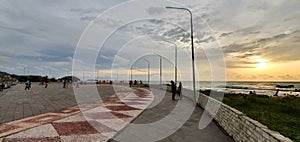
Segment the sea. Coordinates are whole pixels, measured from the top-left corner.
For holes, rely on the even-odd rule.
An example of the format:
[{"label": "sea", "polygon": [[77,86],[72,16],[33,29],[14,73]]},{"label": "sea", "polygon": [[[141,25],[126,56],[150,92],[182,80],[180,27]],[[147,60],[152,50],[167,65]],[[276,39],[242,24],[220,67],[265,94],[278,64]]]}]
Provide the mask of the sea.
[{"label": "sea", "polygon": [[[280,96],[294,95],[295,96],[300,97],[300,82],[256,82],[250,81],[252,82],[236,81],[218,82],[198,81],[195,83],[195,87],[198,91],[199,89],[204,90],[209,90],[220,91],[228,93],[236,93],[249,94],[251,90],[252,94],[254,91],[256,95],[264,95],[273,96],[276,94],[277,90],[279,90],[277,95]],[[193,90],[193,82],[191,81],[182,81],[183,87],[184,88]]]},{"label": "sea", "polygon": [[[212,82],[208,81],[196,81],[195,86],[195,87],[197,91],[202,90],[211,90],[228,93],[245,94],[250,94],[250,92],[254,93],[254,91],[256,95],[264,95],[273,96],[276,94],[279,96],[286,96],[291,95],[295,96],[300,97],[300,82],[290,82],[284,81],[286,82],[280,81],[230,81],[216,81]],[[181,81],[184,89],[185,88],[191,90],[193,89],[193,82],[191,81]],[[160,84],[160,82],[158,81],[151,81],[150,84]],[[170,82],[164,81],[163,80],[162,84],[170,84]],[[178,87],[178,83],[177,81],[177,85]]]}]

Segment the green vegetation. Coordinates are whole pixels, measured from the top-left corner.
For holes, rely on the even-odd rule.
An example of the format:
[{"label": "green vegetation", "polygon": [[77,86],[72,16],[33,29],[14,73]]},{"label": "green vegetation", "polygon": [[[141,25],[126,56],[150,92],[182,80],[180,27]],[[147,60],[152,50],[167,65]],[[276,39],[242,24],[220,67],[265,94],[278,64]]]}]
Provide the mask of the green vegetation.
[{"label": "green vegetation", "polygon": [[[265,125],[272,130],[277,131],[295,141],[300,142],[300,98],[295,96],[281,97],[273,97],[257,95],[234,94],[230,93],[224,93],[223,103],[224,103],[239,110],[244,113],[248,116],[260,122]],[[212,92],[208,90],[206,91],[200,91],[208,96],[210,93],[218,93],[216,92]],[[219,97],[215,99],[220,99]]]}]

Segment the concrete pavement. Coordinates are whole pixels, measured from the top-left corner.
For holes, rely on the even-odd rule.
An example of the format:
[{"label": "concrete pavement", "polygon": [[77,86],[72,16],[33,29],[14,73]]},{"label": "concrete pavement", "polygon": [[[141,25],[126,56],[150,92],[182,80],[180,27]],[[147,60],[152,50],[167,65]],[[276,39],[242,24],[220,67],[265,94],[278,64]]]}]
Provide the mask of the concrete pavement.
[{"label": "concrete pavement", "polygon": [[[46,88],[43,86],[38,85],[38,83],[32,83],[31,89],[27,91],[24,90],[24,84],[19,84],[9,89],[6,89],[4,93],[0,96],[0,123],[4,123],[25,118],[28,117],[46,113],[51,112],[58,111],[70,107],[77,106],[76,98],[75,98],[72,85],[67,88],[63,88],[63,83],[50,83],[48,87]],[[97,86],[98,92],[101,96],[104,100],[104,98],[114,94],[114,90],[111,85],[101,85]]]},{"label": "concrete pavement", "polygon": [[[182,108],[178,114],[174,111],[179,105],[181,102],[183,107],[188,105],[193,104],[192,97],[193,92],[189,90],[184,89],[183,93],[184,95],[182,100],[177,100],[175,101],[171,100],[171,92],[166,92],[162,99],[161,98],[163,96],[156,96],[162,93],[154,93],[155,97],[158,97],[162,100],[156,105],[152,108],[148,108],[131,123],[138,124],[147,125],[147,126],[136,131],[137,127],[133,126],[136,129],[130,129],[133,127],[127,127],[112,139],[108,141],[113,142],[117,142],[118,140],[135,141],[143,140],[144,141],[149,141],[174,142],[181,142],[185,141],[190,142],[228,142],[233,141],[231,137],[224,131],[213,121],[209,125],[203,129],[198,129],[199,122],[204,110],[199,107],[195,107],[194,111],[192,111],[190,115],[183,124],[181,125],[177,124],[179,119],[179,121],[184,119],[180,114],[188,115],[190,114],[183,112],[192,108]],[[167,135],[168,131],[172,131],[175,133],[171,133],[165,137],[159,138],[163,135]],[[156,88],[152,88],[152,92],[159,92]],[[172,118],[167,115],[172,115],[178,118]],[[165,129],[166,127],[171,127],[167,132]],[[178,127],[174,126],[178,125]]]},{"label": "concrete pavement", "polygon": [[[50,84],[48,88],[44,88],[44,86],[40,86],[36,83],[33,83],[31,89],[27,91],[24,90],[24,84],[18,84],[9,89],[6,93],[0,96],[0,123],[4,123],[20,119],[45,113],[55,111],[61,110],[61,109],[77,105],[71,88],[64,89],[61,84],[54,83]],[[52,90],[55,89],[55,91]]]},{"label": "concrete pavement", "polygon": [[[145,89],[140,88],[132,89],[122,86],[113,87],[118,93],[111,95],[102,101],[97,101],[92,103],[84,104],[74,107],[64,109],[56,112],[52,112],[10,122],[4,124],[0,124],[0,141],[8,142],[13,141],[23,142],[32,141],[52,142],[53,141],[65,141],[69,142],[78,141],[106,141],[122,129],[137,116],[152,102],[153,98],[151,92]],[[81,88],[81,92],[86,96],[93,87],[88,85]]]},{"label": "concrete pavement", "polygon": [[[103,85],[97,86],[97,90],[102,98],[101,102],[97,96],[87,93],[93,88],[87,87],[80,92],[81,96],[74,97],[74,93],[71,88],[64,89],[61,84],[50,84],[49,88],[44,88],[35,84],[30,91],[24,92],[23,84],[16,86],[7,93],[0,97],[3,104],[1,106],[2,120],[8,122],[0,124],[0,141],[108,141],[149,141],[155,139],[155,141],[171,142],[176,141],[233,141],[215,122],[211,122],[208,126],[203,129],[198,129],[199,121],[204,110],[193,106],[192,96],[192,92],[188,90],[183,91],[184,96],[182,100],[172,101],[170,92],[163,92],[159,89],[151,87],[151,92],[144,89],[135,88],[131,89],[126,86],[113,87],[112,85]],[[145,126],[143,130],[137,129],[131,129],[133,124],[141,124]],[[76,99],[84,100],[82,104],[77,106]],[[164,122],[159,125],[151,125],[160,121]],[[189,117],[179,118],[180,115]],[[192,111],[186,111],[193,107]],[[7,113],[5,109],[12,111]],[[185,122],[180,125],[179,121]],[[176,112],[176,109],[181,110]]]}]

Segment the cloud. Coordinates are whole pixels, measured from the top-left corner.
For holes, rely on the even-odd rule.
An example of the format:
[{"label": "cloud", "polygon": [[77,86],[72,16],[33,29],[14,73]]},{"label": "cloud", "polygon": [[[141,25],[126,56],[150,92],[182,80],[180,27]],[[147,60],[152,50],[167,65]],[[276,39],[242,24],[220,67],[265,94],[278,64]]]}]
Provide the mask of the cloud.
[{"label": "cloud", "polygon": [[106,9],[102,8],[99,9],[95,8],[72,8],[69,10],[75,14],[75,15],[80,17],[80,20],[84,21],[88,21],[88,22],[93,20]]},{"label": "cloud", "polygon": [[[195,47],[204,47],[210,43],[220,42],[225,55],[228,67],[233,69],[242,68],[253,68],[254,64],[253,57],[259,57],[267,59],[271,62],[288,62],[300,60],[299,51],[300,40],[299,25],[299,7],[300,1],[292,0],[288,1],[282,0],[274,1],[253,1],[251,0],[239,1],[234,0],[222,1],[185,0],[187,1],[179,1],[193,11]],[[111,7],[125,1],[119,0],[101,1],[76,1],[78,0],[56,2],[58,1],[5,1],[1,2],[0,28],[1,56],[0,60],[2,69],[6,69],[10,72],[16,72],[14,69],[18,63],[18,67],[32,65],[32,72],[42,70],[34,67],[41,67],[47,65],[51,70],[57,68],[63,70],[70,70],[72,58],[77,43],[86,26],[100,14]],[[123,45],[127,45],[129,41],[133,40],[137,37],[145,35],[156,35],[172,41],[176,43],[180,50],[191,51],[186,47],[190,47],[190,23],[188,13],[177,10],[167,11],[164,6],[150,6],[142,13],[134,13],[141,18],[151,16],[158,18],[130,23],[126,23],[118,18],[107,17],[102,19],[98,19],[94,22],[105,26],[101,27],[100,31],[104,31],[112,27],[119,27],[123,25],[128,24],[114,33],[101,50],[97,61],[104,69],[109,69],[115,56]],[[169,51],[170,44],[163,44],[158,41],[143,40],[143,44],[136,44],[126,48],[132,48],[132,53],[126,53],[126,56],[122,56],[121,64],[128,64],[134,54],[139,54],[143,53],[151,48],[155,49],[153,42],[159,43],[155,46],[162,46]],[[200,48],[196,48],[196,53],[204,53]],[[204,56],[196,55],[201,61],[205,58]],[[129,13],[124,12],[123,15],[130,17]],[[185,59],[186,55],[182,55],[181,59]],[[171,53],[165,53],[172,58]],[[206,28],[208,24],[210,28]],[[255,76],[258,78],[262,76]]]},{"label": "cloud", "polygon": [[250,74],[234,73],[230,73],[230,75],[228,77],[229,80],[243,81],[247,80],[246,81],[250,80],[251,81],[272,81],[280,79],[281,80],[286,80],[284,79],[293,80],[290,78],[281,79],[274,75],[268,74]]},{"label": "cloud", "polygon": [[229,32],[227,33],[223,33],[219,36],[221,37],[225,37],[230,35],[234,32]]},{"label": "cloud", "polygon": [[86,21],[91,21],[95,19],[97,17],[95,16],[84,16],[80,17],[81,20]]},{"label": "cloud", "polygon": [[81,15],[88,14],[92,14],[99,13],[103,11],[103,9],[89,8],[71,8],[70,10],[71,12],[75,12],[81,14]]},{"label": "cloud", "polygon": [[32,35],[32,33],[23,29],[22,29],[11,27],[1,26],[0,24],[0,28],[4,29],[9,30],[15,31],[23,34],[27,34]]},{"label": "cloud", "polygon": [[[227,68],[247,68],[252,66],[250,62],[254,60],[253,58],[260,58],[265,59],[273,63],[280,62],[284,62],[295,61],[300,60],[300,57],[297,55],[300,51],[299,47],[297,48],[300,44],[294,37],[300,35],[299,30],[295,29],[287,32],[278,33],[269,37],[258,38],[254,38],[245,42],[238,42],[222,47],[226,57],[227,61]],[[243,30],[239,30],[239,32],[249,33],[247,28],[246,32]],[[257,32],[254,34],[258,34],[262,32]],[[247,62],[242,62],[246,60]]]},{"label": "cloud", "polygon": [[165,12],[165,8],[163,7],[149,7],[149,8],[145,10],[151,15],[159,15]]},{"label": "cloud", "polygon": [[207,43],[212,42],[216,40],[214,37],[210,36],[208,38],[199,40],[196,40],[195,43]]}]

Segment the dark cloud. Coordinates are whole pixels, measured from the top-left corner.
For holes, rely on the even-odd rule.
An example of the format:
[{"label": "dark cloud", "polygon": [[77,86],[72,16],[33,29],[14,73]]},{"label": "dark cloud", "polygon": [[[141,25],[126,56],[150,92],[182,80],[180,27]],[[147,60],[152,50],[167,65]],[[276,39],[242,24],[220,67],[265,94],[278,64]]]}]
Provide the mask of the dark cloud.
[{"label": "dark cloud", "polygon": [[24,29],[16,28],[12,27],[2,26],[0,24],[0,28],[3,29],[15,31],[23,34],[27,34],[32,35],[32,33]]},{"label": "dark cloud", "polygon": [[282,62],[295,61],[300,60],[299,51],[300,53],[300,48],[298,48],[300,45],[300,43],[298,43],[298,46],[289,45],[283,46],[285,45],[270,48],[269,50],[262,51],[261,55],[266,58],[270,59],[270,61],[275,62]]},{"label": "dark cloud", "polygon": [[204,39],[199,40],[199,39],[194,42],[196,43],[205,43],[214,42],[216,39],[212,36],[210,36]]},{"label": "dark cloud", "polygon": [[78,16],[79,16],[81,20],[86,21],[90,21],[94,20],[97,16],[98,15],[104,11],[105,9],[98,8],[100,9],[94,8],[71,8],[70,11],[74,13]]},{"label": "dark cloud", "polygon": [[234,61],[230,60],[229,62],[227,59],[226,63],[226,67],[229,68],[256,68],[256,66],[257,62],[242,60]]},{"label": "dark cloud", "polygon": [[285,75],[281,75],[277,76],[279,79],[284,80],[294,80],[295,78],[299,78],[288,74]]},{"label": "dark cloud", "polygon": [[258,31],[254,31],[252,32],[247,33],[249,34],[260,34],[262,32]]},{"label": "dark cloud", "polygon": [[94,20],[97,16],[83,16],[79,18],[82,20],[85,21],[90,21]]},{"label": "dark cloud", "polygon": [[[50,62],[61,61],[65,61],[67,57],[71,57],[73,56],[75,51],[74,49],[75,48],[70,45],[53,45],[53,46],[45,48],[43,48],[40,50],[40,54],[41,52],[42,56],[40,56],[40,58],[46,61],[52,61]],[[67,51],[69,52],[66,52]]]},{"label": "dark cloud", "polygon": [[148,21],[154,24],[163,24],[163,22],[164,21],[155,19],[151,19]]},{"label": "dark cloud", "polygon": [[99,13],[105,10],[103,9],[89,8],[71,8],[70,10],[71,12],[75,12],[81,14],[92,14]]},{"label": "dark cloud", "polygon": [[[273,62],[280,62],[293,61],[300,60],[300,56],[298,54],[300,51],[300,47],[299,49],[300,43],[300,41],[295,41],[292,37],[300,34],[299,30],[297,30],[295,31],[290,33],[284,34],[280,34],[267,38],[259,39],[256,43],[256,44],[263,45],[265,46],[260,50],[257,51],[257,53],[261,55],[261,56],[269,59]],[[269,46],[268,45],[273,43],[277,43],[275,44],[277,45]]]},{"label": "dark cloud", "polygon": [[238,55],[234,57],[241,58],[249,59],[249,57],[256,56],[260,56],[261,54],[262,53],[257,53],[251,52],[253,53],[242,53],[239,55]]},{"label": "dark cloud", "polygon": [[154,15],[159,15],[165,12],[165,8],[163,7],[150,7],[147,9],[145,10],[149,13],[147,14]]},{"label": "dark cloud", "polygon": [[245,74],[235,73],[231,73],[233,74],[229,76],[231,76],[231,79],[236,80],[266,80],[264,81],[273,80],[277,80],[278,78],[279,77],[269,74]]},{"label": "dark cloud", "polygon": [[231,53],[240,52],[240,51],[244,45],[240,44],[239,44],[233,43],[235,44],[232,44],[225,46],[222,47],[224,53],[226,54]]},{"label": "dark cloud", "polygon": [[[278,62],[295,60],[299,60],[300,58],[300,57],[296,54],[300,52],[300,49],[296,46],[300,44],[300,42],[291,41],[294,43],[290,45],[288,41],[292,40],[291,37],[293,37],[296,33],[296,35],[300,34],[296,29],[296,31],[288,33],[274,35],[274,36],[263,38],[250,40],[250,41],[242,43],[235,43],[225,46],[222,47],[226,57],[227,56],[233,57],[237,59],[241,59],[255,56],[259,56],[270,60]],[[231,53],[236,53],[234,54]]]},{"label": "dark cloud", "polygon": [[219,36],[221,37],[225,37],[230,35],[234,32],[229,32],[227,33],[223,33]]}]

